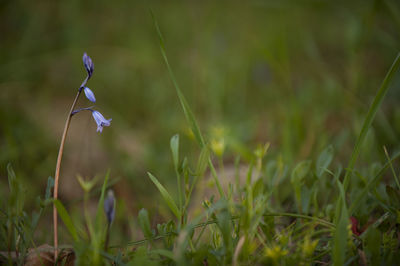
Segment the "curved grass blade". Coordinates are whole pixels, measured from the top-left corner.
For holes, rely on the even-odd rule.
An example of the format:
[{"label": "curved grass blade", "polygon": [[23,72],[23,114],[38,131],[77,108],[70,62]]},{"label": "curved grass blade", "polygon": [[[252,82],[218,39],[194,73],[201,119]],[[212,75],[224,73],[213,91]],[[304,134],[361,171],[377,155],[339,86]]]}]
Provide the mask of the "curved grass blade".
[{"label": "curved grass blade", "polygon": [[350,216],[353,212],[358,206],[367,193],[373,188],[382,176],[385,170],[389,167],[391,163],[400,157],[400,152],[397,152],[391,159],[391,160],[384,165],[381,169],[368,183],[358,194],[356,198],[353,202],[349,209]]},{"label": "curved grass blade", "polygon": [[347,245],[348,233],[349,215],[346,204],[344,187],[337,177],[336,181],[339,188],[340,194],[339,200],[336,202],[341,206],[336,210],[340,210],[340,215],[338,220],[337,218],[336,229],[333,236],[333,246],[332,253],[333,265],[344,265],[346,257]]},{"label": "curved grass blade", "polygon": [[105,191],[107,187],[109,177],[110,173],[110,170],[108,170],[105,176],[105,178],[102,186],[101,193],[97,209],[96,214],[95,223],[96,221],[96,230],[99,230],[101,226],[101,219],[100,219],[104,202]]},{"label": "curved grass blade", "polygon": [[61,218],[68,230],[71,235],[76,242],[79,240],[78,235],[78,234],[72,220],[67,211],[63,205],[59,200],[55,199],[54,198],[54,203],[59,214]]},{"label": "curved grass blade", "polygon": [[389,86],[394,77],[395,73],[396,73],[400,66],[400,53],[399,53],[393,63],[382,83],[382,84],[375,97],[369,109],[366,117],[364,121],[362,129],[358,137],[349,162],[344,179],[343,184],[344,190],[346,191],[349,184],[350,178],[360,151],[360,149],[364,141],[368,131],[386,94],[389,88]]},{"label": "curved grass blade", "polygon": [[[156,19],[152,11],[150,11],[152,17],[156,28],[160,43],[160,47],[161,53],[165,62],[171,79],[175,88],[186,118],[197,141],[201,148],[206,146],[205,142],[199,127],[197,123],[193,113],[176,80],[170,65],[165,51],[165,47],[163,38]],[[209,158],[208,162],[211,172],[220,195],[223,198],[225,198],[225,194],[220,183],[214,167],[211,160]]]},{"label": "curved grass blade", "polygon": [[157,179],[157,178],[150,173],[148,171],[148,175],[151,180],[156,186],[160,192],[165,201],[169,207],[170,209],[178,219],[181,219],[181,213],[178,208],[176,204],[173,199],[168,192],[164,187]]}]

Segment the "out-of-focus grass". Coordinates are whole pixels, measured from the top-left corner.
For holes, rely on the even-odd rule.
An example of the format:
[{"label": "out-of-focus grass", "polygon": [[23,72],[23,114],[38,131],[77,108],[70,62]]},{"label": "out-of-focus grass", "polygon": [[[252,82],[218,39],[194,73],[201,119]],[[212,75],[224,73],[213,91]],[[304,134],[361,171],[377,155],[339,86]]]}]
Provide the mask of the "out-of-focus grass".
[{"label": "out-of-focus grass", "polygon": [[[73,119],[62,168],[63,198],[68,199],[72,213],[79,213],[81,194],[75,178],[77,173],[91,177],[111,169],[112,176],[121,178],[115,188],[126,205],[125,213],[134,213],[143,206],[156,209],[155,190],[145,172],[149,169],[166,184],[175,185],[175,176],[167,143],[172,135],[180,132],[182,153],[194,160],[198,151],[183,114],[159,51],[157,36],[149,12],[150,7],[156,15],[165,38],[168,56],[180,85],[204,132],[210,140],[221,127],[226,136],[225,164],[232,167],[236,153],[246,160],[258,143],[271,142],[267,159],[282,158],[284,165],[294,166],[299,160],[316,157],[330,143],[337,152],[336,160],[349,158],[370,102],[390,64],[400,48],[400,7],[394,0],[376,1],[285,1],[211,2],[105,1],[88,2],[72,1],[22,1],[6,1],[0,5],[0,167],[0,193],[5,194],[6,166],[9,161],[28,188],[26,204],[33,206],[33,198],[44,191],[48,175],[53,175],[57,148],[67,109],[84,74],[80,59],[84,50],[94,59],[95,73],[90,85],[104,109],[113,119],[112,126],[98,136],[90,117]],[[372,162],[385,160],[382,144],[390,150],[398,149],[400,128],[399,90],[393,89],[389,93],[362,149],[359,164],[368,166]],[[127,230],[123,227],[116,237],[122,238]],[[400,81],[397,75],[392,86],[398,88]],[[128,226],[129,219],[120,222]]]}]

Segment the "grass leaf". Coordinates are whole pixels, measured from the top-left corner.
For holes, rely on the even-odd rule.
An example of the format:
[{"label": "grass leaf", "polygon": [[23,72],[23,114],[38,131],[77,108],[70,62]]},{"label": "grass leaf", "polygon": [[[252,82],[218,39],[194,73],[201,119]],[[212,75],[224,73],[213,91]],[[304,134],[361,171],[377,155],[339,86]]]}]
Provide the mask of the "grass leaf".
[{"label": "grass leaf", "polygon": [[56,200],[55,198],[54,203],[61,218],[75,242],[79,241],[78,234],[71,218],[67,211],[61,202],[57,198]]},{"label": "grass leaf", "polygon": [[100,228],[100,227],[101,215],[104,203],[105,192],[107,185],[110,173],[110,170],[108,170],[105,176],[105,178],[102,186],[101,193],[97,209],[96,214],[95,223],[96,221],[96,230],[97,232]]},{"label": "grass leaf", "polygon": [[333,265],[339,266],[344,264],[346,258],[347,244],[348,235],[349,215],[347,209],[345,198],[345,194],[343,185],[340,182],[338,178],[336,180],[339,188],[340,194],[337,204],[340,204],[340,217],[336,220],[338,220],[336,224],[336,229],[333,236],[333,246],[332,253]]},{"label": "grass leaf", "polygon": [[[159,39],[160,43],[160,48],[162,55],[167,67],[169,74],[175,88],[186,118],[194,135],[197,142],[200,146],[202,148],[206,146],[206,144],[194,115],[175,78],[175,77],[171,68],[165,51],[165,47],[163,38],[157,21],[152,11],[151,14],[154,22]],[[224,198],[225,194],[220,183],[214,167],[212,163],[211,159],[207,160],[211,170],[211,172],[221,197]]]},{"label": "grass leaf", "polygon": [[316,165],[316,174],[318,178],[320,178],[328,167],[332,161],[333,157],[334,150],[332,145],[329,145],[320,155],[317,160]]},{"label": "grass leaf", "polygon": [[150,173],[148,171],[148,175],[151,180],[156,186],[160,192],[165,201],[170,209],[179,220],[181,217],[181,213],[178,208],[176,204],[173,199],[168,192],[164,187],[157,179],[157,178]]},{"label": "grass leaf", "polygon": [[139,224],[146,238],[151,238],[153,235],[151,230],[149,217],[148,212],[146,209],[142,209],[139,211],[138,218]]},{"label": "grass leaf", "polygon": [[177,134],[173,136],[170,141],[170,147],[171,149],[174,166],[176,170],[178,169],[179,159],[179,134]]},{"label": "grass leaf", "polygon": [[360,134],[357,139],[349,163],[347,167],[346,172],[343,183],[344,189],[347,190],[352,172],[354,168],[355,164],[360,152],[360,149],[366,137],[368,131],[376,115],[389,88],[389,86],[394,77],[395,73],[396,73],[400,66],[400,53],[399,53],[393,63],[382,83],[382,84],[375,97],[369,109],[363,124]]},{"label": "grass leaf", "polygon": [[367,194],[376,184],[382,176],[385,170],[389,167],[391,163],[400,157],[400,152],[397,152],[391,159],[391,160],[384,165],[380,170],[368,183],[357,195],[355,199],[352,203],[349,209],[350,216],[355,210],[356,210],[361,203],[363,199]]}]

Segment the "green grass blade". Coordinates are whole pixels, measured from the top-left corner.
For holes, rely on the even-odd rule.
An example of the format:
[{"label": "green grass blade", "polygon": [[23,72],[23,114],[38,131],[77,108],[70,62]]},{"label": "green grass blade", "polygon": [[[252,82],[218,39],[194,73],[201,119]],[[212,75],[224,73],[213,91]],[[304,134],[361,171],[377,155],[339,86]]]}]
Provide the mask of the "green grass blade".
[{"label": "green grass blade", "polygon": [[151,12],[152,17],[156,28],[160,43],[160,47],[161,53],[166,64],[169,74],[177,93],[179,99],[181,104],[186,118],[196,139],[196,140],[201,147],[205,146],[205,143],[202,135],[199,128],[192,111],[191,110],[176,80],[173,72],[171,68],[165,51],[165,47],[163,38],[156,19],[153,13]]},{"label": "green grass blade", "polygon": [[56,199],[55,198],[54,203],[61,218],[68,230],[71,235],[76,242],[79,240],[78,235],[78,234],[71,218],[67,211],[63,205],[59,200]]},{"label": "green grass blade", "polygon": [[165,201],[170,209],[179,220],[181,217],[181,213],[178,208],[176,204],[173,199],[168,192],[164,187],[157,179],[157,178],[150,173],[148,171],[148,175],[151,180],[156,186],[160,192]]},{"label": "green grass blade", "polygon": [[344,265],[345,260],[346,256],[347,246],[348,232],[349,216],[346,204],[344,188],[342,184],[340,183],[339,179],[336,179],[339,188],[340,194],[340,199],[337,204],[341,204],[341,208],[340,217],[336,225],[336,229],[333,236],[333,246],[332,253],[333,265]]},{"label": "green grass blade", "polygon": [[319,156],[316,162],[316,174],[318,178],[320,178],[329,166],[331,164],[334,154],[334,150],[332,145],[329,145]]},{"label": "green grass blade", "polygon": [[383,146],[384,150],[384,151],[389,164],[394,178],[396,184],[399,190],[400,190],[400,183],[398,179],[398,177],[394,168],[393,167],[392,163],[391,162],[389,154],[385,146],[384,147]]},{"label": "green grass blade", "polygon": [[174,255],[174,253],[172,251],[164,249],[154,249],[149,252],[152,254],[156,254],[170,259],[174,261],[175,260]]},{"label": "green grass blade", "polygon": [[384,172],[390,165],[394,161],[400,157],[400,152],[397,152],[391,159],[391,160],[384,165],[381,169],[368,183],[358,194],[356,198],[353,202],[351,206],[350,205],[349,213],[352,214],[354,210],[356,210],[358,206],[367,193],[373,188],[381,177]]},{"label": "green grass blade", "polygon": [[105,176],[105,178],[102,186],[101,193],[97,209],[96,214],[96,219],[95,217],[96,225],[96,231],[98,231],[99,230],[101,225],[100,224],[101,219],[100,219],[104,202],[105,192],[107,186],[110,173],[110,170],[108,170]]},{"label": "green grass blade", "polygon": [[196,168],[196,170],[194,178],[190,186],[185,203],[183,211],[184,210],[185,211],[189,204],[193,190],[198,181],[204,174],[207,168],[209,157],[209,150],[207,146],[203,148],[202,149],[200,153]]},{"label": "green grass blade", "polygon": [[345,190],[346,191],[349,184],[350,178],[360,151],[360,149],[364,141],[368,131],[376,115],[378,110],[381,105],[384,98],[389,88],[389,86],[394,77],[395,73],[396,73],[400,66],[400,52],[397,56],[388,72],[369,109],[366,117],[364,121],[362,129],[358,137],[350,159],[344,179],[343,185]]},{"label": "green grass blade", "polygon": [[141,228],[145,237],[148,238],[152,238],[153,236],[152,229],[151,231],[150,221],[149,217],[148,212],[146,209],[141,209],[139,212],[138,217],[138,221]]},{"label": "green grass blade", "polygon": [[[194,135],[196,140],[200,146],[202,148],[206,146],[205,142],[197,122],[192,111],[178,84],[171,68],[165,51],[165,47],[163,38],[157,21],[153,13],[151,12],[152,17],[156,28],[160,43],[160,47],[161,53],[165,62],[171,79],[175,88],[186,118]],[[225,198],[225,194],[220,183],[214,167],[210,158],[209,163],[210,169],[220,195],[223,198]]]},{"label": "green grass blade", "polygon": [[173,161],[175,169],[178,169],[179,159],[179,134],[177,134],[173,136],[170,141],[170,147],[172,154]]},{"label": "green grass blade", "polygon": [[179,209],[182,210],[182,200],[183,196],[182,193],[182,189],[181,176],[179,172],[179,134],[177,134],[173,136],[170,141],[170,148],[171,150],[174,167],[177,178],[178,193],[179,203]]}]

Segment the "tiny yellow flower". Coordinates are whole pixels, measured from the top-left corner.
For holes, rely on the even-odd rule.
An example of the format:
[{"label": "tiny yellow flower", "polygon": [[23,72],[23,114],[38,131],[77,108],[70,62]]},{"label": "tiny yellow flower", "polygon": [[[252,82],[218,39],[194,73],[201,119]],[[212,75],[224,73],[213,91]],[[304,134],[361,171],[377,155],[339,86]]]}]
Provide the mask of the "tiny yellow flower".
[{"label": "tiny yellow flower", "polygon": [[211,146],[212,151],[214,152],[216,156],[221,157],[222,157],[223,154],[225,149],[225,143],[224,138],[219,138],[217,139],[212,139],[210,144]]},{"label": "tiny yellow flower", "polygon": [[271,259],[275,261],[279,260],[282,257],[288,254],[288,251],[283,249],[278,245],[276,245],[272,247],[268,247],[265,249],[265,253],[266,257]]},{"label": "tiny yellow flower", "polygon": [[312,255],[318,243],[318,240],[310,241],[312,240],[308,237],[306,237],[303,243],[302,248],[303,255],[306,257],[308,257]]}]

